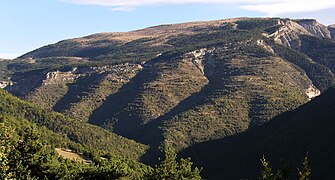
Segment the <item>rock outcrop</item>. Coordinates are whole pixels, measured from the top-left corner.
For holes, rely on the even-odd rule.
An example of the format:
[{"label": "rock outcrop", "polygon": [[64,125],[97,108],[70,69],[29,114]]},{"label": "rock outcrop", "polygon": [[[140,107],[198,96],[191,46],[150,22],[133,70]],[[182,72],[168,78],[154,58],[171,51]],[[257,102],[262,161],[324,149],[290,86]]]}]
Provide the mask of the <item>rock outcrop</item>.
[{"label": "rock outcrop", "polygon": [[8,86],[14,85],[13,84],[13,82],[9,81],[0,81],[0,88],[4,89],[5,88]]},{"label": "rock outcrop", "polygon": [[278,43],[294,49],[299,49],[301,45],[300,35],[304,35],[315,36],[323,38],[330,38],[334,39],[335,37],[335,26],[328,26],[328,27],[318,22],[314,19],[291,20],[287,19],[279,19],[278,22],[279,29],[276,31],[270,34],[263,34],[266,36],[274,39],[276,43]]},{"label": "rock outcrop", "polygon": [[299,35],[305,34],[308,35],[313,35],[309,32],[303,27],[296,22],[292,20],[288,20],[284,19],[286,20],[279,20],[278,23],[279,29],[275,32],[271,34],[266,35],[267,37],[272,38],[273,38],[275,42],[281,44],[295,49],[300,47],[301,46],[301,42],[299,38]]},{"label": "rock outcrop", "polygon": [[43,79],[43,84],[45,85],[54,84],[58,84],[64,82],[72,82],[80,76],[79,74],[74,74],[73,71],[65,72],[58,71],[54,71],[52,72],[48,72],[46,75],[46,77],[44,81]]},{"label": "rock outcrop", "polygon": [[320,95],[321,94],[320,90],[319,90],[312,85],[307,89],[306,90],[306,94],[309,98],[310,100]]},{"label": "rock outcrop", "polygon": [[321,24],[314,19],[303,19],[301,20],[295,20],[295,22],[296,22],[305,29],[312,34],[319,37],[330,38],[331,38],[331,34],[326,25]]}]

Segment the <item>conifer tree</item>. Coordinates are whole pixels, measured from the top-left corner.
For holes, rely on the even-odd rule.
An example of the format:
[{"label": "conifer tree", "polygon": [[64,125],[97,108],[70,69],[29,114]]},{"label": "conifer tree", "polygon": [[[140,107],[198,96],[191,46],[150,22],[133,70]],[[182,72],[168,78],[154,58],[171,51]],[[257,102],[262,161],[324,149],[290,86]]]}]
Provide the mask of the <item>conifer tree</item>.
[{"label": "conifer tree", "polygon": [[275,179],[275,176],[269,163],[270,162],[266,160],[264,156],[263,154],[263,156],[260,160],[262,164],[263,168],[261,172],[261,176],[260,180],[271,180]]},{"label": "conifer tree", "polygon": [[299,170],[299,180],[309,180],[311,175],[311,167],[310,169],[309,164],[308,155],[306,155],[304,159],[302,167]]},{"label": "conifer tree", "polygon": [[159,165],[154,168],[150,173],[146,175],[146,179],[154,180],[158,179],[163,180],[178,180],[182,179],[187,180],[196,180],[201,179],[200,173],[201,169],[196,168],[192,170],[192,162],[188,159],[181,159],[179,164],[176,159],[176,154],[174,150],[171,145],[170,146],[167,142],[163,142],[165,143],[160,147],[163,149],[164,153],[164,159],[160,161]]},{"label": "conifer tree", "polygon": [[[13,148],[12,143],[11,145],[12,132],[11,128],[6,127],[3,123],[0,123],[0,164],[0,179],[12,179],[12,175],[9,171],[9,154]],[[1,118],[3,118],[2,116]]]}]

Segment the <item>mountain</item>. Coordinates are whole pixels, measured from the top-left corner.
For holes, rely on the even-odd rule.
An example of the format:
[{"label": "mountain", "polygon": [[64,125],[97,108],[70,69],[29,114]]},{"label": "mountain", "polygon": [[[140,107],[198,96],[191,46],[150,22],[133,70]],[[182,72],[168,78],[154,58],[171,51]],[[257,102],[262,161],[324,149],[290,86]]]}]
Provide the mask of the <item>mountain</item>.
[{"label": "mountain", "polygon": [[261,168],[260,158],[264,155],[271,163],[275,168],[288,162],[294,167],[299,167],[306,153],[308,153],[312,170],[312,179],[333,179],[333,170],[335,167],[335,160],[333,153],[335,149],[335,145],[332,140],[335,135],[335,123],[334,119],[335,97],[335,87],[331,87],[320,96],[314,99],[308,103],[292,111],[281,114],[262,126],[228,138],[197,144],[186,149],[181,154],[191,156],[196,165],[204,167],[204,176],[213,179],[255,179],[260,176],[260,166]]},{"label": "mountain", "polygon": [[331,27],[327,27],[313,20],[297,20],[274,18],[238,18],[204,22],[196,22],[157,26],[135,31],[120,33],[101,33],[79,38],[64,40],[52,45],[48,45],[27,53],[7,64],[6,69],[13,85],[5,86],[7,91],[48,111],[54,110],[60,112],[79,126],[95,127],[88,124],[100,126],[108,131],[143,144],[149,145],[150,149],[141,157],[142,161],[152,162],[153,154],[157,153],[157,146],[165,140],[172,143],[178,151],[202,142],[225,138],[260,126],[279,114],[296,108],[324,92],[334,83],[335,59],[335,43],[331,35]]}]

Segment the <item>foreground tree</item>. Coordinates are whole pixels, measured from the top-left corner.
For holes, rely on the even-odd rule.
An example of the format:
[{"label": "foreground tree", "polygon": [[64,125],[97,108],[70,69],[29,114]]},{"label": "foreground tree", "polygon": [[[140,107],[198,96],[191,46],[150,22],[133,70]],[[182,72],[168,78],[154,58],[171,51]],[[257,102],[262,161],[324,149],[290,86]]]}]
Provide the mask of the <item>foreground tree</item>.
[{"label": "foreground tree", "polygon": [[12,175],[9,171],[9,154],[13,148],[11,141],[12,137],[12,130],[4,125],[4,124],[0,122],[0,163],[0,179],[12,179]]},{"label": "foreground tree", "polygon": [[149,180],[154,180],[158,179],[163,180],[178,180],[182,179],[187,180],[185,179],[194,180],[201,179],[200,173],[201,169],[196,168],[192,169],[192,165],[193,163],[189,160],[191,159],[181,159],[179,163],[176,160],[176,154],[174,150],[169,144],[165,142],[162,146],[163,152],[164,152],[164,156],[163,160],[161,160],[158,166],[157,166],[147,174],[145,178]]},{"label": "foreground tree", "polygon": [[299,180],[309,180],[311,175],[311,168],[309,166],[308,155],[306,155],[304,159],[302,167],[299,170]]},{"label": "foreground tree", "polygon": [[178,164],[176,160],[176,154],[171,146],[167,145],[163,146],[165,157],[158,166],[152,168],[143,164],[125,159],[120,159],[115,157],[103,158],[97,157],[97,161],[89,164],[85,164],[60,157],[56,154],[55,150],[49,146],[41,142],[39,133],[33,127],[28,127],[23,130],[19,130],[20,133],[15,133],[10,127],[6,127],[3,123],[0,123],[0,179],[8,180],[11,179],[77,179],[81,180],[92,179],[106,180],[115,179],[131,179],[138,180],[142,179],[155,180],[160,179],[164,180],[195,179],[200,179],[200,170],[196,168],[192,170],[192,164],[189,159],[181,159]]},{"label": "foreground tree", "polygon": [[[282,166],[282,167],[278,169],[276,173],[274,173],[270,165],[269,161],[266,160],[264,156],[263,156],[261,160],[260,160],[262,164],[261,177],[258,179],[263,180],[285,180],[290,179],[291,169],[289,165]],[[306,155],[303,162],[302,166],[299,170],[298,168],[298,179],[301,180],[309,180],[310,178],[311,173],[311,169],[309,166],[308,160],[308,156]]]}]

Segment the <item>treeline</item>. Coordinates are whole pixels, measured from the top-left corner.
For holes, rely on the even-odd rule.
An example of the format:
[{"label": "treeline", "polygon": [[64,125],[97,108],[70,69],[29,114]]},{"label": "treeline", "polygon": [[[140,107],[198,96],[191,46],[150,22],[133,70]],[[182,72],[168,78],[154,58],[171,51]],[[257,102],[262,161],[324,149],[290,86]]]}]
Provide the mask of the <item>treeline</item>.
[{"label": "treeline", "polygon": [[266,160],[264,156],[261,159],[262,166],[261,175],[259,179],[262,180],[283,180],[292,179],[292,176],[296,176],[297,178],[295,179],[304,180],[309,180],[311,176],[312,172],[312,171],[309,165],[308,155],[306,155],[303,162],[301,167],[299,168],[297,168],[297,173],[292,175],[293,171],[291,166],[288,164],[286,164],[280,167],[277,171],[273,170],[271,166],[269,161]]},{"label": "treeline", "polygon": [[100,179],[145,179],[149,180],[160,179],[201,179],[200,174],[200,169],[196,168],[192,169],[192,164],[189,159],[181,159],[179,163],[176,160],[176,155],[173,149],[167,144],[163,145],[164,157],[157,166],[153,167],[148,166],[123,159],[109,158],[100,158],[89,164],[81,163],[60,157],[51,146],[46,144],[41,141],[37,130],[29,126],[25,130],[18,134],[10,127],[4,125],[4,123],[0,123],[0,142],[1,146],[0,153],[0,179]]},{"label": "treeline", "polygon": [[[4,123],[0,123],[0,179],[79,179],[83,180],[88,179],[97,179],[101,180],[120,179],[167,180],[177,180],[181,179],[188,180],[194,180],[201,179],[200,173],[202,169],[196,168],[192,168],[192,162],[188,159],[182,159],[177,163],[176,154],[172,147],[166,142],[161,146],[164,156],[156,166],[152,167],[124,159],[120,159],[109,157],[108,159],[104,158],[97,159],[91,163],[83,163],[61,157],[56,152],[51,146],[46,144],[40,140],[40,135],[36,129],[32,127],[28,127],[18,134],[10,127],[4,125]],[[269,162],[263,157],[261,160],[262,166],[260,180],[284,180],[292,177],[292,168],[288,165],[283,166],[276,171],[273,170]],[[309,180],[312,172],[309,166],[308,158],[306,155],[301,167],[297,169],[297,174],[293,176],[300,180]]]}]

